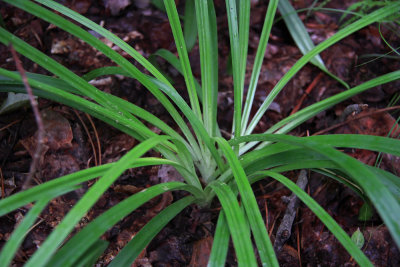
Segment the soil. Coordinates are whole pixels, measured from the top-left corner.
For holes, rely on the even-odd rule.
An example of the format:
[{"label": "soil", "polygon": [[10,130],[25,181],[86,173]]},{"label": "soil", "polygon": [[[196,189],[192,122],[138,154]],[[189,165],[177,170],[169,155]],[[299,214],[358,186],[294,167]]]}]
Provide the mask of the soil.
[{"label": "soil", "polygon": [[[43,99],[38,99],[46,131],[45,148],[42,152],[37,174],[32,183],[41,183],[89,167],[116,161],[138,143],[135,139],[77,110]],[[103,26],[125,40],[147,58],[161,47],[177,53],[166,14],[144,1],[105,0],[101,1],[81,0],[59,1]],[[188,207],[165,227],[140,255],[132,266],[205,266],[211,249],[213,234],[220,206],[216,203],[210,208]],[[360,227],[366,240],[363,250],[376,266],[400,266],[400,254],[388,231],[376,213],[367,221],[358,220],[358,214],[364,202],[348,188],[316,173],[310,173],[306,191],[324,207],[350,236]],[[354,133],[387,136],[399,113],[383,111],[399,90],[400,80],[368,91],[319,114],[291,132],[295,136],[304,136],[322,131],[330,133]],[[0,11],[7,29],[81,76],[94,68],[114,65],[111,61],[89,46],[54,26],[1,2]],[[374,24],[359,31],[323,52],[321,56],[329,70],[353,87],[377,76],[400,68],[400,59],[382,57],[368,63],[371,54],[384,54],[390,51],[380,36],[379,25]],[[290,238],[277,254],[281,266],[357,266],[355,262],[327,229],[306,206],[300,204]],[[20,191],[29,170],[36,143],[36,125],[31,109],[27,106],[11,113],[0,115],[0,165],[2,198]],[[263,118],[255,131],[262,132],[292,112],[345,90],[341,85],[309,63],[289,83]],[[254,106],[258,107],[282,75],[302,56],[281,20],[272,29],[269,46],[263,64]],[[173,170],[153,167],[132,169],[123,174],[107,191],[76,228],[77,232],[101,213],[132,194],[157,183],[173,179]],[[174,192],[165,194],[149,202],[114,226],[102,237],[111,243],[98,262],[96,266],[105,266],[140,229],[161,210],[183,195]],[[220,83],[218,119],[221,130],[230,131],[233,112],[233,96],[232,79],[227,70],[227,61],[229,54],[229,38],[224,1],[215,1],[219,38],[219,73]],[[29,233],[13,262],[13,266],[22,266],[83,193],[85,189],[53,200]],[[171,125],[171,119],[154,97],[133,79],[118,77],[105,77],[96,81],[97,87],[143,107]],[[266,179],[253,186],[261,210],[273,240],[287,206],[283,199],[292,193],[279,184]],[[307,15],[305,11],[299,14],[316,45],[338,31],[340,14],[315,11]],[[268,1],[252,1],[252,8],[247,79],[250,75]],[[0,247],[6,242],[15,226],[29,209],[28,205],[0,218]],[[348,123],[338,124],[338,119],[345,108],[352,104],[368,104],[358,116],[363,116]],[[157,63],[174,81],[176,88],[184,94],[184,80],[165,62],[161,60]],[[0,45],[0,63],[3,68],[16,70],[8,47]],[[374,164],[378,154],[367,151],[346,151],[366,164]],[[381,167],[399,174],[400,159],[384,155]],[[382,24],[381,33],[393,47],[400,47],[400,37]],[[197,44],[190,53],[194,76],[200,77],[199,53]],[[50,74],[31,61],[21,57],[25,71]],[[332,0],[325,7],[345,9],[354,1]],[[314,1],[309,0],[292,1],[296,9],[309,7]],[[237,266],[232,245],[227,260],[227,266]],[[185,1],[176,1],[182,13]],[[296,179],[298,174],[290,171],[287,176]],[[354,119],[354,113],[347,118]]]}]

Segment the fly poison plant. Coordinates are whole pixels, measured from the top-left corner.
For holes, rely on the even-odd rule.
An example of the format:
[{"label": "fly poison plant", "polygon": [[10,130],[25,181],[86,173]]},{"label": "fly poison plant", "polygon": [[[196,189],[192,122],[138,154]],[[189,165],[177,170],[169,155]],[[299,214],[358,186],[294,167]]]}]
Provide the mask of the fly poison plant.
[{"label": "fly poison plant", "polygon": [[[51,76],[27,73],[28,81],[36,96],[58,102],[92,115],[136,139],[140,142],[118,161],[87,169],[40,184],[0,200],[0,216],[4,215],[32,202],[31,208],[2,249],[0,259],[2,266],[8,266],[24,238],[25,234],[52,199],[78,188],[82,182],[93,180],[93,184],[27,261],[26,266],[85,266],[95,263],[109,244],[100,237],[110,228],[143,204],[167,191],[182,190],[187,192],[186,196],[167,207],[146,224],[127,244],[111,262],[109,266],[129,266],[163,227],[189,205],[209,206],[215,198],[222,207],[217,221],[209,263],[210,266],[224,266],[231,238],[238,264],[242,266],[257,266],[259,260],[263,266],[279,266],[278,262],[252,189],[251,184],[270,176],[288,188],[314,212],[360,266],[373,265],[344,230],[306,193],[282,174],[286,171],[305,169],[321,173],[345,184],[374,206],[396,243],[400,248],[400,178],[384,170],[366,165],[338,150],[337,148],[354,148],[371,150],[400,156],[400,141],[391,138],[363,135],[330,135],[306,137],[291,136],[287,133],[310,118],[342,101],[373,87],[400,79],[400,70],[385,74],[305,108],[279,122],[262,134],[252,134],[255,128],[275,98],[290,80],[305,64],[316,59],[319,53],[349,35],[400,10],[400,2],[396,2],[374,11],[349,25],[315,47],[311,47],[278,82],[254,115],[250,116],[264,54],[267,48],[268,39],[278,5],[278,0],[269,1],[251,76],[246,96],[244,92],[249,31],[250,1],[226,0],[226,5],[232,60],[234,103],[231,139],[223,138],[217,122],[218,69],[216,16],[213,1],[194,1],[198,33],[201,69],[201,82],[193,77],[179,17],[174,0],[164,0],[178,55],[162,52],[184,77],[189,101],[185,101],[166,77],[137,51],[111,32],[64,6],[49,0],[2,0],[7,3],[32,14],[66,31],[92,46],[112,60],[118,66],[96,69],[81,77],[1,27],[0,41],[50,72]],[[184,182],[175,181],[158,184],[132,195],[103,213],[70,238],[71,233],[84,215],[89,211],[104,192],[128,169],[152,165],[171,165],[183,176]],[[100,76],[116,74],[134,78],[153,94],[168,112],[175,124],[169,125],[141,107],[99,90],[88,82]],[[24,93],[25,88],[18,72],[0,69],[0,91]],[[148,72],[141,72],[132,63],[89,33],[87,29],[95,32],[112,42],[128,54]],[[144,156],[151,149],[163,155],[158,158]],[[149,124],[159,129],[160,134],[156,134],[149,128]]]}]

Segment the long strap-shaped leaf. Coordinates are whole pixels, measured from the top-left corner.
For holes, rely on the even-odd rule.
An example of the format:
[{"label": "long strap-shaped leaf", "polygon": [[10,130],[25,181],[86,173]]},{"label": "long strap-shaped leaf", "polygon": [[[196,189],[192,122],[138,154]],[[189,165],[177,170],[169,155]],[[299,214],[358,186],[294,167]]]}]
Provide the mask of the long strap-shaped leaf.
[{"label": "long strap-shaped leaf", "polygon": [[[164,106],[179,126],[194,148],[198,150],[197,144],[190,131],[172,104],[168,100],[140,71],[127,60],[97,39],[90,34],[84,31],[80,32],[81,28],[77,27],[65,20],[62,20],[62,25],[58,24],[59,28],[68,27],[73,29],[70,33],[75,35],[95,47],[101,51],[125,69],[135,78],[147,88]],[[34,0],[61,13],[65,16],[69,17],[91,29],[112,41],[119,47],[135,59],[154,75],[157,79],[167,84],[173,88],[166,78],[149,62],[139,53],[129,45],[118,37],[107,30],[81,15],[51,0]]]},{"label": "long strap-shaped leaf", "polygon": [[0,254],[0,261],[3,266],[9,266],[19,247],[22,243],[26,235],[29,231],[29,229],[33,224],[51,199],[46,197],[36,202],[17,227],[12,234],[9,239],[3,247]]},{"label": "long strap-shaped leaf", "polygon": [[[319,169],[330,170],[332,175],[330,177],[344,184],[357,193],[360,197],[365,198],[364,191],[354,182],[343,174],[339,176],[333,174],[341,171],[341,168],[337,166],[334,162],[314,151],[301,148],[294,149],[264,157],[262,156],[252,161],[249,160],[255,157],[246,158],[246,162],[241,161],[242,165],[246,171],[247,176],[259,171],[266,169],[272,169],[276,172],[280,172],[299,169]],[[398,192],[390,190],[393,194]]]},{"label": "long strap-shaped leaf", "polygon": [[[16,209],[26,205],[29,203],[34,202],[48,195],[51,196],[61,195],[69,189],[74,190],[76,185],[103,175],[112,167],[117,163],[110,163],[107,164],[79,171],[47,182],[18,193],[12,195],[4,199],[0,200],[0,217]],[[133,168],[147,166],[167,164],[179,169],[178,164],[172,161],[158,158],[138,158],[128,167]]]},{"label": "long strap-shaped leaf", "polygon": [[229,230],[224,211],[221,209],[218,219],[215,231],[213,243],[208,264],[208,267],[214,267],[225,266],[226,258],[228,251],[229,240],[230,238]]},{"label": "long strap-shaped leaf", "polygon": [[[33,90],[36,95],[62,103],[74,108],[76,108],[92,115],[104,121],[141,141],[145,138],[142,137],[153,137],[157,135],[141,123],[121,115],[119,112],[108,109],[70,93],[65,92],[46,83],[44,83],[28,78],[28,82],[32,85],[33,88],[40,88],[40,90]],[[0,68],[0,75],[10,78],[21,83],[21,76],[17,73],[8,71]],[[9,91],[24,92],[24,88],[18,85],[18,88],[6,87],[4,91]],[[161,151],[168,157],[172,159],[175,157],[171,152],[160,147]],[[2,86],[0,86],[0,90],[4,90]],[[168,146],[168,143],[163,144]]]},{"label": "long strap-shaped leaf", "polygon": [[104,252],[107,248],[109,244],[110,243],[101,239],[99,239],[84,253],[83,257],[79,258],[74,264],[73,267],[80,267],[95,266],[98,259]]},{"label": "long strap-shaped leaf", "polygon": [[185,3],[184,20],[183,31],[185,42],[188,52],[190,52],[195,45],[197,40],[197,35],[198,33],[197,28],[196,19],[195,5],[195,1],[193,0],[187,0]]},{"label": "long strap-shaped leaf", "polygon": [[[149,79],[147,76],[142,73],[131,63],[95,37],[76,25],[42,7],[26,0],[18,0],[14,1],[6,0],[5,1],[52,23],[74,35],[101,51],[111,59],[122,67],[149,90],[160,102],[168,111],[193,147],[198,149],[197,144],[189,129],[175,108],[170,102]],[[76,88],[85,88],[79,90],[93,91],[100,94],[99,90],[83,81],[84,80],[36,49],[28,45],[24,45],[22,54],[57,75]],[[118,44],[122,49],[135,58],[136,54],[143,58],[140,54],[127,44],[105,29],[75,12],[59,4],[52,1],[43,0],[38,2],[48,6],[94,30]],[[159,79],[164,82],[169,83],[161,74],[157,75],[157,71],[149,62],[140,60],[148,70],[155,69],[152,73]],[[123,116],[126,112],[122,110],[112,102],[109,106],[113,109],[119,110]],[[6,42],[12,41],[19,40],[15,37],[12,39],[8,38]],[[23,45],[22,41],[13,45]],[[110,103],[107,98],[105,103]],[[19,47],[16,47],[17,52]]]},{"label": "long strap-shaped leaf", "polygon": [[[165,185],[171,190],[186,189],[182,184],[175,184],[173,188],[168,182],[167,184],[161,184],[151,187],[124,200],[103,213],[90,223],[78,233],[71,238],[56,254],[46,266],[70,266],[93,244],[109,229],[119,221],[128,215],[146,202],[159,195],[166,192],[163,187]],[[186,204],[182,209],[193,202],[195,198],[193,197],[188,197],[185,201],[181,201],[180,204]],[[167,223],[169,217],[163,218],[160,222],[160,217],[157,217],[160,223],[167,219]],[[159,229],[159,227],[151,230],[154,231]],[[172,207],[168,210],[174,210]],[[174,206],[180,207],[179,204]],[[119,265],[122,266],[129,266],[127,265]],[[146,227],[147,230],[150,227]],[[142,251],[140,250],[138,254]]]},{"label": "long strap-shaped leaf", "polygon": [[216,13],[213,1],[208,1],[209,23],[209,29],[211,40],[211,62],[210,67],[212,70],[211,77],[212,81],[211,86],[211,98],[212,102],[209,104],[212,108],[210,118],[212,125],[213,129],[212,136],[221,136],[221,134],[218,127],[217,120],[218,93],[219,82],[218,81],[218,70],[219,66],[218,59],[218,41],[217,24],[217,20]]},{"label": "long strap-shaped leaf", "polygon": [[91,98],[100,104],[106,107],[110,107],[111,109],[115,109],[115,106],[107,99],[104,96],[97,88],[88,83],[72,72],[63,66],[59,64],[54,60],[48,57],[36,49],[27,44],[20,39],[10,33],[3,28],[0,28],[0,42],[6,45],[12,44],[17,52],[18,52],[29,58],[36,63],[37,63],[67,81],[70,81],[70,83],[73,87],[78,88],[79,91],[86,96]]},{"label": "long strap-shaped leaf", "polygon": [[[324,144],[340,148],[354,148],[370,150],[378,152],[388,153],[396,156],[400,156],[400,140],[392,138],[369,135],[347,134],[331,134],[333,135],[313,136],[303,138],[316,143]],[[278,143],[258,150],[252,151],[243,155],[241,163],[251,162],[263,156],[266,156],[290,150],[294,147],[287,144]],[[254,135],[244,136],[228,141],[232,145],[239,144],[245,142],[256,140],[270,140],[271,134],[252,134]],[[277,135],[281,137],[285,135]]]},{"label": "long strap-shaped leaf", "polygon": [[259,43],[254,61],[252,74],[251,75],[250,82],[243,112],[242,119],[242,135],[244,134],[247,126],[254,98],[259,77],[262,64],[267,46],[270,33],[277,8],[279,0],[270,0],[269,3],[267,12],[265,16],[264,24],[262,30]]},{"label": "long strap-shaped leaf", "polygon": [[246,213],[259,253],[262,263],[269,266],[277,266],[279,265],[270,239],[266,229],[252,189],[244,171],[237,157],[234,153],[229,143],[225,139],[219,138],[215,138],[224,153],[225,156],[231,169],[243,203]]},{"label": "long strap-shaped leaf", "polygon": [[[313,150],[323,155],[327,158],[333,161],[359,185],[360,185],[366,194],[375,206],[378,212],[390,231],[395,242],[400,248],[400,226],[398,223],[400,220],[400,205],[389,190],[380,180],[379,176],[361,163],[355,159],[339,151],[324,143],[313,141],[312,139],[302,138],[287,135],[269,134],[261,134],[263,135],[258,135],[251,140],[260,141],[261,139],[276,142],[281,142],[307,149]],[[398,148],[398,144],[399,140],[388,139],[387,141],[393,144],[396,143]]]},{"label": "long strap-shaped leaf", "polygon": [[271,133],[275,132],[280,133],[287,133],[295,127],[306,121],[320,112],[329,108],[336,104],[341,102],[355,95],[377,86],[392,82],[400,79],[400,70],[391,72],[370,80],[343,92],[340,93],[320,101],[301,110],[279,122],[269,129],[266,133]]},{"label": "long strap-shaped leaf", "polygon": [[183,75],[186,83],[187,88],[192,109],[195,115],[200,119],[202,119],[200,107],[195,86],[194,78],[192,72],[189,60],[185,42],[179,18],[178,12],[177,12],[174,0],[164,0],[164,2],[175,41],[176,46],[183,71]]},{"label": "long strap-shaped leaf", "polygon": [[240,88],[241,94],[240,99],[243,103],[244,84],[245,80],[245,76],[247,61],[248,45],[249,37],[250,13],[250,0],[243,0],[241,1],[237,1],[236,3],[238,7],[239,25],[239,42],[240,60],[239,58],[240,66]]},{"label": "long strap-shaped leaf", "polygon": [[[396,71],[380,76],[364,83],[353,88],[340,93],[318,102],[299,111],[276,124],[266,131],[265,133],[275,133],[282,134],[287,133],[302,123],[306,121],[322,111],[327,109],[340,102],[364,91],[372,88],[376,86],[391,82],[400,79],[400,71]],[[242,154],[256,145],[257,145],[257,142],[253,142],[247,144],[240,149],[240,154]],[[261,148],[269,144],[264,142],[265,143],[260,144],[258,148]]]},{"label": "long strap-shaped leaf", "polygon": [[258,174],[263,175],[269,176],[275,179],[283,184],[293,192],[301,200],[305,203],[324,224],[339,241],[357,262],[361,266],[368,266],[372,267],[373,265],[369,260],[363,253],[356,245],[347,234],[334,220],[319,204],[294,183],[287,178],[280,174],[274,172],[268,171],[263,171]]},{"label": "long strap-shaped leaf", "polygon": [[212,3],[206,0],[204,1],[195,1],[197,25],[198,28],[201,74],[203,108],[203,115],[205,126],[210,135],[214,134],[216,121],[216,108],[214,99],[215,95],[213,91],[217,90],[215,82],[213,78],[216,71],[218,74],[218,65],[214,65],[215,53],[213,53],[213,45],[210,16],[209,11],[209,5]]},{"label": "long strap-shaped leaf", "polygon": [[[206,130],[200,120],[195,116],[193,112],[181,96],[174,90],[170,87],[156,80],[152,81],[159,86],[174,102],[180,109],[186,117],[190,121],[193,128],[196,134],[205,144],[209,150],[218,166],[222,172],[225,168],[225,167],[219,154]],[[202,177],[207,180],[209,177]],[[206,160],[208,159],[203,159]]]},{"label": "long strap-shaped leaf", "polygon": [[395,13],[400,10],[400,2],[395,2],[380,9],[364,17],[345,28],[341,30],[331,37],[318,45],[294,64],[294,65],[281,79],[273,89],[267,97],[254,116],[248,127],[245,132],[246,134],[250,134],[253,130],[272,102],[278,94],[292,77],[309,61],[315,56],[330,46],[351,34],[360,29],[385,17]]},{"label": "long strap-shaped leaf", "polygon": [[[247,174],[251,174],[255,171],[273,167],[274,171],[280,172],[297,169],[314,168],[332,169],[336,172],[342,169],[323,156],[317,156],[316,152],[299,148],[283,143],[276,143],[266,147],[252,151],[243,155],[240,162]],[[339,148],[350,148],[365,149],[400,156],[400,141],[395,139],[376,136],[345,134],[347,135],[329,135],[305,137],[309,140]],[[383,183],[397,199],[400,199],[400,178],[385,171],[374,168],[370,170],[375,172]],[[364,190],[347,178],[338,178],[337,176],[331,175],[330,177],[335,179],[345,184],[355,191],[359,193],[361,197],[364,197]],[[250,135],[252,136],[242,137],[230,141],[230,143],[237,141],[240,143],[246,140],[259,140],[263,139],[263,135]],[[230,179],[230,174],[226,171],[219,179],[226,182]],[[298,159],[296,164],[296,157]]]},{"label": "long strap-shaped leaf", "polygon": [[237,19],[236,0],[227,0],[226,5],[228,20],[230,41],[232,60],[233,77],[234,97],[234,109],[233,128],[232,132],[233,136],[240,136],[241,130],[242,91],[241,84],[241,64],[239,40],[239,32]]},{"label": "long strap-shaped leaf", "polygon": [[[152,114],[141,108],[131,103],[119,98],[112,95],[108,96],[114,99],[113,100],[117,102],[135,115],[151,123],[168,134],[175,139],[180,143],[184,144],[191,153],[191,164],[193,164],[193,160],[198,162],[199,160],[200,152],[196,150],[196,146],[192,146],[187,143],[179,134],[161,120]],[[129,74],[125,73],[125,71],[119,67],[106,67],[97,69],[85,75],[85,78],[90,80],[91,79],[103,75],[116,74],[120,74],[130,76]],[[171,56],[176,60],[175,56],[165,49],[164,52],[168,52],[167,55]],[[177,63],[179,64],[179,60]]]},{"label": "long strap-shaped leaf", "polygon": [[[57,249],[79,221],[89,210],[110,186],[132,163],[136,159],[140,157],[149,150],[161,142],[167,141],[169,137],[163,136],[156,136],[158,137],[151,138],[138,145],[126,154],[95,183],[75,205],[41,246],[25,265],[27,266],[36,267],[45,265]],[[169,186],[164,186],[165,190],[169,190]]]},{"label": "long strap-shaped leaf", "polygon": [[[283,18],[288,29],[297,46],[303,54],[307,53],[315,47],[303,23],[298,16],[295,10],[292,6],[288,0],[280,0],[278,8],[283,17]],[[319,55],[317,55],[309,61],[310,62],[325,72],[325,73],[339,82],[345,87],[349,90],[349,85],[341,79],[329,71],[326,67],[322,59]]]},{"label": "long strap-shaped leaf", "polygon": [[[114,43],[138,62],[151,73],[155,77],[161,81],[165,83],[169,84],[168,80],[147,60],[137,51],[132,47],[117,36],[94,22],[88,19],[76,12],[54,1],[50,0],[35,0],[35,1],[61,13],[62,14],[74,20],[103,36]],[[120,62],[116,62],[122,66],[123,66]],[[110,54],[106,53],[108,55]]]},{"label": "long strap-shaped leaf", "polygon": [[224,211],[229,229],[233,242],[239,266],[257,266],[257,264],[253,250],[253,247],[251,241],[249,228],[243,212],[240,207],[235,195],[227,184],[215,181],[210,184],[210,186],[215,192],[221,204]]},{"label": "long strap-shaped leaf", "polygon": [[[180,140],[187,145],[188,148],[190,148],[189,144],[174,130],[168,125],[156,116],[152,114],[146,110],[138,106],[123,99],[107,93],[103,93],[103,94],[125,110],[126,110],[133,115],[138,117],[150,123],[172,137]],[[43,75],[31,73],[27,73],[27,77],[35,80],[55,87],[63,91],[68,92],[75,94],[79,94],[76,90],[72,88],[64,81],[60,79]],[[89,73],[84,77],[89,79],[93,77],[98,77],[103,75],[118,74],[124,74],[130,76],[124,70],[119,67],[106,67],[97,69]],[[23,86],[22,82],[17,83],[13,81],[5,80],[0,78],[0,85],[5,87],[8,85],[14,85],[18,84]],[[135,121],[132,123],[139,124],[144,127],[142,122],[136,119],[130,118]],[[58,98],[62,101],[62,96]]]},{"label": "long strap-shaped leaf", "polygon": [[[234,83],[234,107],[233,130],[233,136],[240,136],[242,131],[241,128],[242,127],[241,122],[243,98],[244,86],[244,82],[247,60],[250,16],[250,0],[236,1],[228,1],[226,3],[231,47],[232,63]],[[236,24],[239,17],[239,26]],[[238,152],[238,148],[234,149]]]},{"label": "long strap-shaped leaf", "polygon": [[[167,61],[170,64],[182,75],[183,75],[183,70],[179,60],[176,55],[169,51],[169,50],[164,49],[160,49],[158,50],[149,57],[153,57],[158,56],[160,57]],[[195,85],[199,100],[200,102],[204,101],[202,99],[202,89],[200,85],[196,79],[194,79]]]},{"label": "long strap-shaped leaf", "polygon": [[193,203],[195,199],[189,196],[182,199],[172,204],[163,210],[142,228],[111,262],[109,267],[131,266],[135,259],[158,233],[164,228],[166,224],[170,221],[186,207]]},{"label": "long strap-shaped leaf", "polygon": [[[131,116],[127,117],[127,113],[120,108],[116,108],[116,104],[112,103],[112,107],[108,104],[106,104],[97,97],[92,95],[98,95],[101,99],[105,99],[105,95],[94,87],[89,84],[78,76],[73,73],[52,59],[48,57],[36,49],[32,47],[18,38],[1,28],[0,29],[0,41],[7,45],[10,41],[14,46],[15,50],[22,54],[27,56],[34,61],[39,63],[44,67],[57,74],[65,80],[70,80],[75,82],[73,86],[77,86],[76,81],[80,81],[77,83],[83,85],[79,88],[81,88],[80,93],[86,96],[91,96],[112,113],[119,113],[118,118],[123,116],[134,121],[134,117]],[[95,93],[89,93],[93,89]],[[107,102],[111,103],[109,99],[107,97]],[[3,74],[9,78],[10,75]],[[5,70],[3,68],[2,71],[4,74]],[[85,87],[85,90],[81,89]],[[13,78],[15,80],[19,79]],[[85,93],[89,92],[88,94]]]},{"label": "long strap-shaped leaf", "polygon": [[[383,137],[364,135],[349,135],[338,135],[316,136],[306,137],[314,142],[320,142],[323,144],[328,144],[335,147],[342,147],[364,149],[396,155],[399,155],[400,140]],[[243,155],[240,162],[247,172],[247,167],[254,162],[263,158],[272,157],[277,154],[298,148],[289,144],[280,142],[281,143],[275,143],[257,150],[254,150]],[[268,137],[264,134],[252,134],[254,135],[244,136],[230,140],[229,143],[233,146],[248,142],[260,142],[260,141],[272,143]],[[232,176],[232,171],[229,169],[220,175],[218,179],[226,183]]]},{"label": "long strap-shaped leaf", "polygon": [[[54,78],[47,77],[46,79],[40,75],[29,75],[40,80],[45,80],[45,84],[35,80],[32,82],[35,86],[47,90],[47,93],[42,94],[41,92],[36,90],[34,91],[37,95],[45,97],[52,100],[59,101],[82,110],[109,123],[119,129],[135,137],[137,136],[130,131],[126,131],[127,127],[140,133],[139,140],[145,140],[142,136],[149,137],[158,136],[151,131],[139,121],[134,121],[121,116],[119,113],[114,113],[84,99],[57,89],[58,88],[49,88],[48,84],[54,83],[65,90],[70,91],[66,85]],[[194,185],[201,189],[201,185],[196,175],[194,168],[190,168],[190,164],[193,164],[193,158],[197,160],[197,155],[191,146],[181,137],[174,131],[160,120],[153,115],[145,111],[141,112],[142,109],[130,103],[116,97],[109,95],[110,98],[115,100],[121,107],[125,107],[133,112],[137,112],[138,115],[144,119],[149,120],[159,126],[163,129],[170,133],[174,140],[176,147],[180,144],[183,144],[177,151],[172,144],[172,149],[178,153],[180,157],[185,156],[181,152],[184,150],[189,150],[194,154],[190,155],[186,155],[186,159],[190,159],[191,163],[184,161],[186,164],[185,168],[179,167],[178,170],[189,184]],[[176,160],[176,156],[168,149],[159,146],[158,149],[163,155],[172,160]],[[9,85],[15,85],[14,81],[0,80],[0,91],[2,91],[2,84],[6,85],[6,90],[16,91]],[[20,80],[20,76],[15,73],[0,69],[0,73],[11,78]],[[77,106],[67,100],[71,98],[75,100],[77,104]],[[19,86],[22,93],[25,90],[23,86]],[[108,118],[114,114],[114,119],[109,120]],[[56,97],[53,96],[55,93]]]}]

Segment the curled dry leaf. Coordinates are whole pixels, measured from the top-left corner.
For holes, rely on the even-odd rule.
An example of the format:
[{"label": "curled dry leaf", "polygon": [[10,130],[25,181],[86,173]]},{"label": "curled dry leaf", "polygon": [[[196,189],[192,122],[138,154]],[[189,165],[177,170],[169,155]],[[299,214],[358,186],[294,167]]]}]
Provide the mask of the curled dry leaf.
[{"label": "curled dry leaf", "polygon": [[206,266],[207,266],[209,257],[211,252],[211,249],[213,241],[213,237],[209,236],[194,243],[192,257],[189,266],[197,267]]},{"label": "curled dry leaf", "polygon": [[108,163],[113,162],[119,159],[123,153],[123,152],[127,151],[131,149],[136,145],[137,141],[132,137],[126,134],[120,134],[115,136],[110,140],[109,140],[105,146],[105,150],[102,156],[103,160],[104,158],[105,163]]},{"label": "curled dry leaf", "polygon": [[[50,149],[51,150],[56,151],[60,149],[65,149],[73,147],[71,143],[73,138],[72,130],[68,120],[63,116],[59,113],[51,109],[47,109],[41,112],[43,121],[45,133],[42,156]],[[35,135],[24,139],[20,140],[20,142],[29,153],[33,157],[37,143],[36,132]]]}]

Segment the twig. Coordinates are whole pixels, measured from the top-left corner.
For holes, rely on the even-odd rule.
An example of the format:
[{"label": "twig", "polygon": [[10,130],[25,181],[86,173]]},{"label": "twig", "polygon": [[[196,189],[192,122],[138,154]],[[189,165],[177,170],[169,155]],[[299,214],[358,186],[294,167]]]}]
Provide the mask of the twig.
[{"label": "twig", "polygon": [[37,133],[37,143],[30,167],[29,173],[27,178],[22,187],[22,189],[26,189],[29,185],[36,171],[37,166],[39,162],[41,153],[43,148],[44,138],[44,127],[42,119],[39,111],[38,104],[36,100],[33,95],[32,89],[29,84],[25,71],[19,58],[15,50],[11,44],[10,46],[10,50],[16,65],[17,70],[19,71],[24,85],[26,89],[32,108],[38,128]]},{"label": "twig", "polygon": [[315,78],[312,82],[306,89],[304,93],[300,99],[297,104],[293,109],[290,114],[291,115],[295,113],[299,110],[305,99],[311,92],[315,87],[319,81],[320,81],[323,76],[323,72],[320,72]]},{"label": "twig", "polygon": [[[277,231],[276,238],[274,244],[274,248],[276,252],[280,251],[286,241],[290,238],[291,234],[291,229],[296,215],[296,211],[299,204],[299,200],[293,192],[289,198],[288,196],[288,205],[281,223]],[[308,182],[307,174],[306,170],[301,170],[296,183],[303,191],[305,187]]]},{"label": "twig", "polygon": [[0,128],[0,131],[2,131],[9,128],[10,127],[15,124],[20,122],[22,120],[20,119],[17,120],[12,122],[7,125],[3,126],[5,127]]},{"label": "twig", "polygon": [[342,126],[347,124],[352,121],[360,119],[366,117],[376,114],[384,112],[393,110],[400,109],[400,106],[392,106],[394,107],[390,107],[377,110],[374,110],[370,112],[357,115],[343,122],[341,122],[325,129],[317,132],[311,135],[320,135],[330,131],[334,129]]},{"label": "twig", "polygon": [[[299,224],[296,224],[296,228],[297,242],[297,250],[299,262],[300,267],[302,267],[301,254],[301,246],[300,235]],[[298,214],[297,215],[298,217]]]},{"label": "twig", "polygon": [[97,146],[98,152],[98,164],[101,165],[102,165],[102,161],[101,146],[99,136],[97,130],[93,121],[88,113],[85,113],[85,114],[89,121],[93,129],[96,139]]},{"label": "twig", "polygon": [[76,110],[73,110],[76,116],[77,116],[81,123],[88,137],[89,142],[91,146],[93,153],[95,166],[98,166],[98,162],[97,153],[95,148],[94,143],[91,136],[89,131],[86,125],[79,114]]}]

